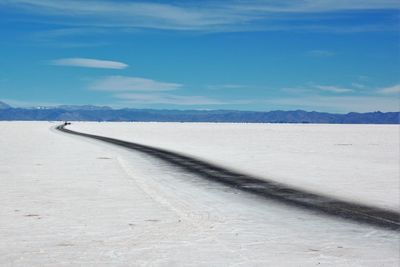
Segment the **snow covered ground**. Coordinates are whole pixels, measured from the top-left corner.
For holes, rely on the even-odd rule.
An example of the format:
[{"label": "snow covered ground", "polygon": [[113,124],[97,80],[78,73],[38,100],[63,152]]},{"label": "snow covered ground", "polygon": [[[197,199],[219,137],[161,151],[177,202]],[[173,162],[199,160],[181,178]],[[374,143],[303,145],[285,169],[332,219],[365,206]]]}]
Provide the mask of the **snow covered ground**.
[{"label": "snow covered ground", "polygon": [[[0,266],[318,266],[398,266],[400,245],[398,233],[327,217],[261,199],[190,175],[152,158],[128,150],[81,137],[64,134],[51,129],[55,124],[43,122],[0,122],[0,238]],[[156,146],[162,146],[213,160],[222,155],[220,150],[234,151],[240,155],[225,158],[222,163],[242,169],[239,158],[246,159],[241,142],[256,143],[256,136],[276,140],[268,145],[259,142],[260,151],[280,150],[272,164],[265,160],[275,157],[263,158],[265,172],[275,173],[279,156],[288,154],[293,144],[289,141],[282,143],[285,132],[265,136],[266,130],[258,125],[248,125],[256,130],[253,136],[243,136],[236,130],[240,125],[215,125],[211,126],[186,124],[103,124],[75,123],[71,128],[147,143]],[[344,139],[353,142],[353,146],[374,140],[373,151],[389,149],[379,137],[366,139],[357,139]],[[393,174],[393,170],[387,167],[394,161],[385,162],[383,151],[369,164],[382,168],[382,173]],[[365,136],[379,135],[385,137],[393,130],[379,131],[372,127],[372,133],[367,132]],[[333,156],[350,145],[331,148]],[[361,160],[367,163],[370,155],[365,147]],[[320,140],[309,149],[317,152],[318,145],[329,146]],[[218,140],[218,136],[231,141],[236,137],[241,137],[233,144]],[[212,146],[219,142],[225,148],[212,151]],[[272,133],[280,127],[270,125]],[[217,127],[225,128],[223,137]],[[257,149],[254,143],[248,151]],[[345,153],[349,161],[352,153]],[[178,132],[186,127],[188,132]],[[181,141],[172,147],[175,140]],[[285,134],[289,135],[290,125]],[[306,155],[304,160],[313,158]],[[307,169],[298,171],[305,174]]]},{"label": "snow covered ground", "polygon": [[349,200],[400,211],[400,175],[399,171],[400,153],[400,128],[396,125],[322,125],[300,124],[247,124],[201,123],[74,123],[69,128],[74,130],[102,135],[181,152],[256,176],[277,181],[308,190]]}]

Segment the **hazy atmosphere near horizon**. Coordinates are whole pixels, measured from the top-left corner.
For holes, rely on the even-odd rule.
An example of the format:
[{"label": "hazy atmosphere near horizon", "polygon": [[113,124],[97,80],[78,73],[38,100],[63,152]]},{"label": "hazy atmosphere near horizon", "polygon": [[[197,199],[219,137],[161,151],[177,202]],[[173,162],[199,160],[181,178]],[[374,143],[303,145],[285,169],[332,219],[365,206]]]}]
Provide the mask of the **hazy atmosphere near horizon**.
[{"label": "hazy atmosphere near horizon", "polygon": [[392,0],[336,1],[253,0],[249,1],[193,1],[63,0],[0,0],[0,101],[18,107],[69,105],[103,105],[116,108],[197,109],[229,109],[262,111],[298,109],[340,113],[352,112],[398,111],[400,88],[400,53],[399,16],[400,2]]}]

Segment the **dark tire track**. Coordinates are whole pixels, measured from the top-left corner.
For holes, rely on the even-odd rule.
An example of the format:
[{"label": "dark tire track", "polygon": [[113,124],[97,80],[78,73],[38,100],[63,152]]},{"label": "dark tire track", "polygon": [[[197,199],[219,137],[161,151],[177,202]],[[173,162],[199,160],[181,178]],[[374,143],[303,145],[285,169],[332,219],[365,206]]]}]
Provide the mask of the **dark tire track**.
[{"label": "dark tire track", "polygon": [[162,149],[107,137],[77,132],[65,128],[65,125],[61,125],[55,128],[65,133],[91,138],[138,151],[165,161],[186,171],[197,175],[212,181],[220,183],[228,186],[272,200],[289,205],[302,208],[340,218],[396,231],[400,231],[400,213],[376,207],[354,203],[305,191],[272,181],[258,178],[226,169],[208,162],[177,153]]}]

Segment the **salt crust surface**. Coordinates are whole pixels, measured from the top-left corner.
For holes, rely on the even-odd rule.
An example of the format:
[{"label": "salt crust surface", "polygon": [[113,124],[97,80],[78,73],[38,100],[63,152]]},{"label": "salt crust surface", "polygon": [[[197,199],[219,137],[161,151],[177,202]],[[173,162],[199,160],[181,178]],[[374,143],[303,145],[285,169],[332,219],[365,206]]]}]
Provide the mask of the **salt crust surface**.
[{"label": "salt crust surface", "polygon": [[317,266],[398,266],[399,252],[399,234],[394,232],[348,222],[269,202],[181,172],[160,161],[110,145],[57,132],[51,129],[55,124],[40,122],[0,122],[0,224],[0,266]]},{"label": "salt crust surface", "polygon": [[75,130],[107,136],[176,151],[200,158],[259,177],[276,181],[307,190],[348,200],[400,211],[400,151],[400,127],[396,125],[340,125],[318,124],[246,124],[216,123],[119,123],[73,123],[70,128]]}]

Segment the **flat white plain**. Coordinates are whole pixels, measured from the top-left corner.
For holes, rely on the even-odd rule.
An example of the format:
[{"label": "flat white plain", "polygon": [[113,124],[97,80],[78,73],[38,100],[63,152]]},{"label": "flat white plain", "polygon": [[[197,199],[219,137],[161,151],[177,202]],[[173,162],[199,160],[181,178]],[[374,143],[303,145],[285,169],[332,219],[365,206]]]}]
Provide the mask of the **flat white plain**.
[{"label": "flat white plain", "polygon": [[70,129],[102,135],[163,148],[187,154],[253,175],[347,200],[359,202],[399,211],[400,207],[399,195],[400,187],[399,171],[400,153],[400,128],[396,125],[344,125],[314,124],[258,124],[204,123],[74,123]]},{"label": "flat white plain", "polygon": [[[397,233],[327,217],[260,199],[179,171],[155,159],[96,141],[61,133],[51,129],[57,124],[42,122],[0,122],[0,203],[0,266],[276,266],[397,266],[399,257],[399,237]],[[109,124],[74,123],[71,128],[105,135],[107,131],[122,139],[129,137],[132,141],[143,141],[146,136],[154,141],[151,145],[160,145],[157,140],[181,140],[174,149],[178,151],[186,139],[176,136],[168,136],[169,132],[179,134],[175,131],[184,128],[208,127],[188,124]],[[207,159],[212,159],[226,147],[214,148],[215,155],[207,155]],[[193,131],[189,131],[187,140],[197,141]],[[192,147],[207,145],[206,141],[185,145]],[[139,133],[143,136],[143,140],[136,140],[132,133]],[[211,126],[209,138],[216,131]],[[221,127],[238,127],[223,124]],[[254,137],[246,139],[250,144]],[[183,150],[190,155],[194,152]],[[158,129],[153,134],[151,128]]]}]

